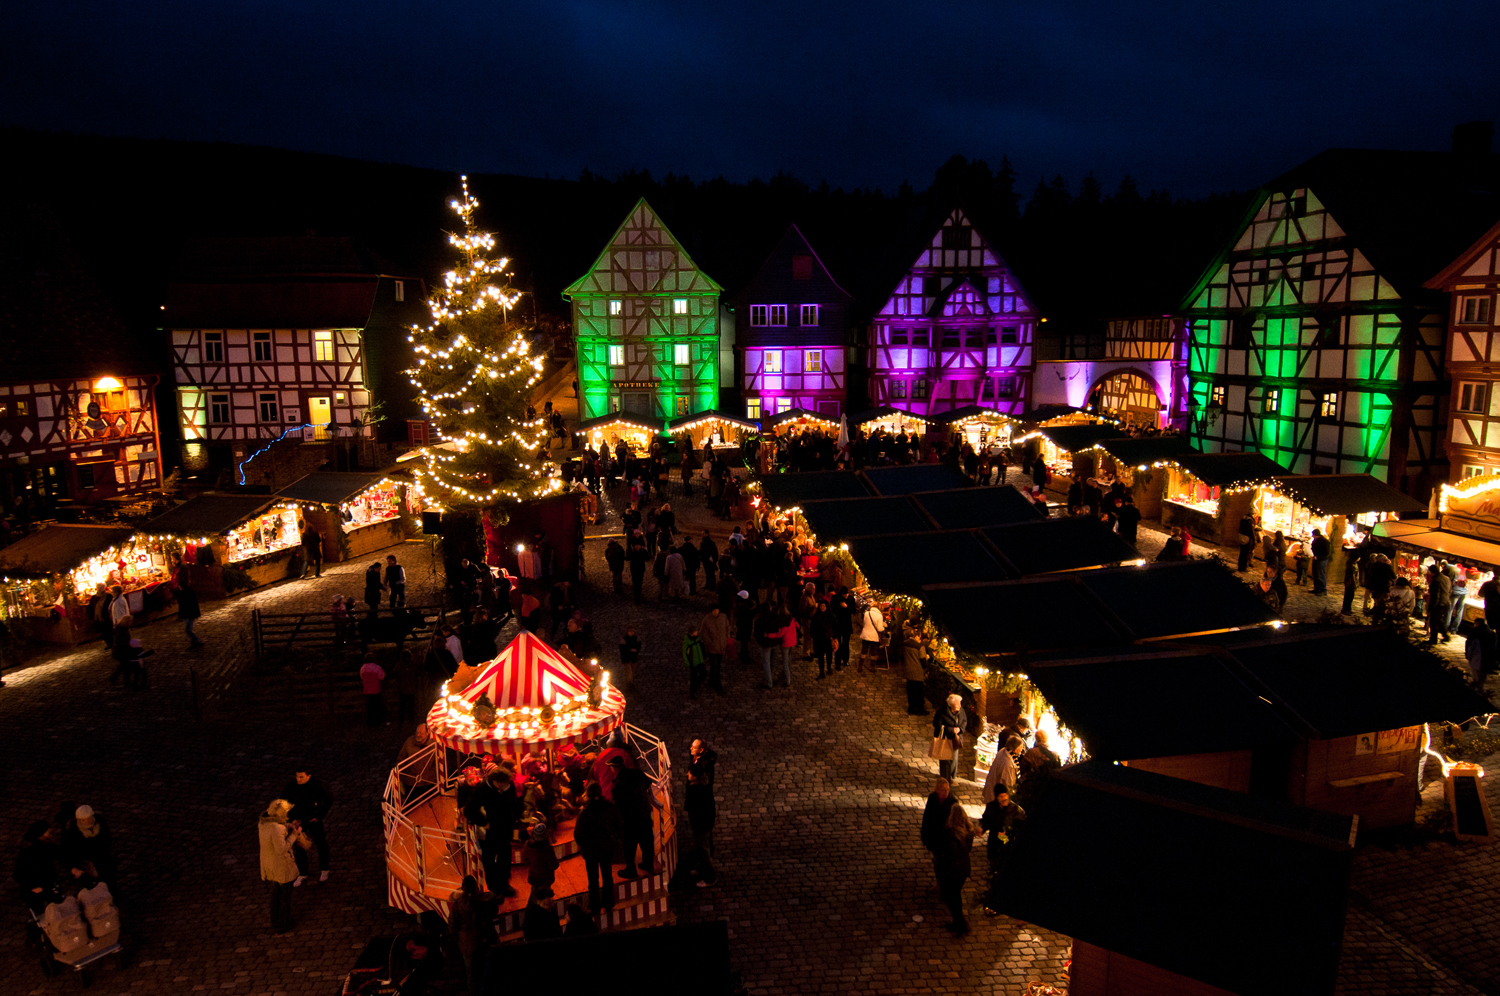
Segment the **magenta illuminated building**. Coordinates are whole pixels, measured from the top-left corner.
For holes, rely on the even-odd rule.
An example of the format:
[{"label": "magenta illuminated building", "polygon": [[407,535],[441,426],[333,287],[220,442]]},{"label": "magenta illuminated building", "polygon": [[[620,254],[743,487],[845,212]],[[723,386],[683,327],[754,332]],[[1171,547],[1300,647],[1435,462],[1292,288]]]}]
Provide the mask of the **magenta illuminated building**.
[{"label": "magenta illuminated building", "polygon": [[925,415],[936,414],[976,404],[1007,414],[1020,414],[1030,405],[1035,329],[1041,317],[1004,260],[986,241],[961,209],[952,211],[897,285],[873,321],[869,360],[869,396],[871,405],[889,405]]},{"label": "magenta illuminated building", "polygon": [[837,284],[796,226],[792,224],[745,290],[737,297],[735,310],[737,371],[747,418],[759,420],[797,407],[835,419],[844,414],[850,295]]}]

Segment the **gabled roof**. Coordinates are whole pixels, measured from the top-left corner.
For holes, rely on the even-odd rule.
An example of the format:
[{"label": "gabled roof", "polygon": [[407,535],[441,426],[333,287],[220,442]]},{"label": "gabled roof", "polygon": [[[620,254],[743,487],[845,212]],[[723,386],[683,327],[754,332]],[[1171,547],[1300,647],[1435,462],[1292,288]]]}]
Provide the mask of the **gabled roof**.
[{"label": "gabled roof", "polygon": [[[607,294],[676,293],[700,295],[720,294],[723,289],[695,263],[681,244],[642,196],[636,203],[607,242],[594,262],[585,273],[561,292],[566,300],[577,294]],[[691,271],[692,276],[685,281],[679,278],[671,280],[672,286],[629,286],[628,277],[613,281],[609,287],[588,283],[597,273],[614,271],[613,254],[652,251],[670,249],[678,258],[670,270],[662,269],[661,274]]]},{"label": "gabled roof", "polygon": [[1270,482],[1275,478],[1287,476],[1286,469],[1258,452],[1234,452],[1230,453],[1195,453],[1185,454],[1177,458],[1177,462],[1194,476],[1206,484],[1220,487]]},{"label": "gabled roof", "polygon": [[1072,453],[1088,449],[1107,439],[1124,437],[1125,433],[1112,424],[1100,422],[1088,424],[1074,424],[1040,427],[1037,432],[1050,441],[1061,450]]},{"label": "gabled roof", "polygon": [[1196,452],[1185,436],[1174,434],[1133,437],[1111,437],[1100,440],[1097,445],[1112,457],[1128,466],[1136,467],[1143,466],[1150,467],[1155,461],[1177,461],[1184,455]]},{"label": "gabled roof", "polygon": [[1012,422],[1021,421],[1015,416],[975,404],[969,404],[933,416],[935,423],[949,425],[962,420],[978,418],[991,418],[996,421],[1003,421]]},{"label": "gabled roof", "polygon": [[1476,262],[1477,258],[1490,249],[1500,237],[1500,220],[1495,225],[1485,232],[1443,269],[1424,283],[1425,287],[1435,290],[1442,290],[1449,283],[1463,276],[1466,270]]},{"label": "gabled roof", "polygon": [[317,471],[301,478],[278,491],[278,498],[331,505],[342,504],[379,483],[384,475],[376,473]]},{"label": "gabled roof", "polygon": [[762,419],[763,426],[768,429],[789,422],[807,420],[820,422],[835,426],[839,425],[839,420],[819,413],[800,408],[793,408],[775,414]]},{"label": "gabled roof", "polygon": [[[1032,314],[1040,314],[1033,299],[1021,284],[1015,272],[978,228],[975,222],[963,207],[956,206],[942,218],[937,227],[921,246],[911,264],[897,277],[897,285],[883,297],[878,311],[882,314],[907,276],[918,271],[940,271],[957,277],[966,274],[980,274],[987,270],[1004,272],[1014,291]],[[944,254],[942,246],[942,231],[957,226],[966,226],[979,235],[982,262],[963,265],[948,262]],[[987,288],[982,284],[977,284],[978,290],[987,296]],[[965,247],[965,251],[972,253],[971,247]]]},{"label": "gabled roof", "polygon": [[1038,521],[988,527],[982,530],[985,537],[998,548],[1019,576],[1076,570],[1133,561],[1140,557],[1135,548],[1097,520],[1089,517],[1042,519]]},{"label": "gabled roof", "polygon": [[1398,491],[1368,474],[1338,474],[1334,475],[1295,475],[1275,478],[1271,484],[1276,490],[1317,513],[1327,515],[1353,515],[1371,512],[1397,513],[1426,511],[1427,506]]},{"label": "gabled roof", "polygon": [[801,503],[802,514],[819,543],[833,543],[855,536],[928,531],[931,527],[906,496],[889,497],[863,497],[806,501]]},{"label": "gabled roof", "polygon": [[1319,812],[1126,767],[1091,761],[1056,772],[1033,807],[996,884],[998,909],[1013,917],[1243,996],[1332,994],[1337,976],[1355,825],[1354,818]]},{"label": "gabled roof", "polygon": [[576,431],[582,433],[590,431],[595,428],[605,427],[616,424],[624,424],[653,433],[660,433],[665,427],[666,423],[664,419],[653,416],[624,411],[622,410],[582,421],[578,425]]},{"label": "gabled roof", "polygon": [[935,584],[922,587],[920,598],[946,631],[951,644],[963,653],[981,656],[1004,655],[1042,651],[1085,652],[1120,646],[1129,639],[1105,614],[1098,611],[1091,597],[1070,577],[1042,576],[1023,580],[980,584]]},{"label": "gabled roof", "polygon": [[867,410],[848,416],[848,424],[852,427],[886,418],[899,416],[914,422],[933,423],[936,417],[925,416],[908,410],[886,405]]},{"label": "gabled roof", "polygon": [[1010,576],[1011,572],[994,557],[975,531],[961,530],[852,537],[847,540],[851,555],[872,588],[889,593],[918,594],[923,585],[947,582],[996,581]]},{"label": "gabled roof", "polygon": [[1137,639],[1148,639],[1259,626],[1278,619],[1252,590],[1217,559],[1147,563],[1139,567],[1112,568],[1078,573],[1075,578],[1115,615]]},{"label": "gabled roof", "polygon": [[1034,504],[1013,487],[965,487],[956,489],[914,493],[909,496],[935,520],[939,529],[961,529],[1037,521],[1041,520],[1041,515]]},{"label": "gabled roof", "polygon": [[758,284],[764,279],[769,278],[779,281],[782,275],[769,272],[774,265],[784,261],[790,266],[790,258],[799,255],[809,255],[828,283],[843,299],[852,300],[853,296],[838,284],[818,254],[795,223],[791,223],[744,289],[737,297],[747,301],[754,293]]},{"label": "gabled roof", "polygon": [[165,535],[189,538],[214,537],[224,533],[282,499],[266,495],[204,494],[193,498],[145,524],[141,530],[150,535]]},{"label": "gabled roof", "polygon": [[888,496],[973,486],[973,482],[952,464],[915,464],[865,469],[862,474],[879,495]]},{"label": "gabled roof", "polygon": [[124,542],[133,534],[131,529],[116,526],[77,524],[53,524],[22,537],[0,550],[0,571],[11,577],[26,575],[40,577],[72,571],[90,558]]},{"label": "gabled roof", "polygon": [[752,430],[760,430],[760,423],[714,409],[676,417],[667,422],[667,431],[674,432],[696,423],[714,420]]}]

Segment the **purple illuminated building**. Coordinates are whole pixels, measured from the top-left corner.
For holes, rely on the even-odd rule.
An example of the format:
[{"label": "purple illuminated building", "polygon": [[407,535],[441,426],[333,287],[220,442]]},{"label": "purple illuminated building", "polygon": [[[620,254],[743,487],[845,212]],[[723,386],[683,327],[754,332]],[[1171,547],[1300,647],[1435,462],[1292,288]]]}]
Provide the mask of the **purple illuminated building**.
[{"label": "purple illuminated building", "polygon": [[875,316],[870,336],[869,393],[871,405],[889,405],[921,414],[936,414],[969,405],[978,405],[1007,414],[1020,414],[1030,405],[1035,328],[1040,316],[1005,261],[986,242],[961,209],[950,214]]},{"label": "purple illuminated building", "polygon": [[796,226],[792,224],[743,292],[736,298],[736,366],[747,418],[758,420],[797,407],[836,419],[844,412],[850,295],[839,287]]}]

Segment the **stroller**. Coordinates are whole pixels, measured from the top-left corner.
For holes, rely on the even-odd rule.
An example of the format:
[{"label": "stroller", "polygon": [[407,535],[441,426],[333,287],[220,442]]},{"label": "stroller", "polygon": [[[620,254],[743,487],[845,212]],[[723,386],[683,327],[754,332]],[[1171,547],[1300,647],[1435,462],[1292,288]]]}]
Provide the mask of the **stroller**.
[{"label": "stroller", "polygon": [[47,905],[41,914],[32,911],[32,921],[28,928],[28,938],[33,948],[40,956],[44,974],[54,976],[65,968],[80,972],[87,985],[87,969],[96,962],[113,956],[117,969],[123,967],[124,957],[119,914],[107,885],[101,882],[91,887]]},{"label": "stroller", "polygon": [[340,996],[423,996],[428,983],[442,977],[443,963],[441,944],[445,929],[440,915],[426,911],[421,915],[419,928],[398,933],[395,937],[377,936],[368,942],[351,970],[344,979]]}]

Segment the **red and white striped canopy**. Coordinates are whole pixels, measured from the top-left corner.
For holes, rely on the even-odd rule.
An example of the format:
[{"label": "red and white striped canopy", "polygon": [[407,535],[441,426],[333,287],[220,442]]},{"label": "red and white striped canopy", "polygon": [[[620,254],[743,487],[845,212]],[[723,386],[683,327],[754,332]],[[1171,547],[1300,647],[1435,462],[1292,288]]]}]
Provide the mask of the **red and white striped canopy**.
[{"label": "red and white striped canopy", "polygon": [[[600,707],[593,707],[586,702],[591,679],[571,662],[533,634],[522,630],[495,659],[484,666],[468,687],[438,699],[427,717],[429,730],[439,741],[460,752],[474,754],[542,754],[548,746],[587,742],[622,724],[625,699],[616,687],[607,684]],[[497,723],[481,729],[472,716],[472,706],[482,695],[486,695],[497,711]],[[545,724],[537,712],[549,705],[557,714]]]}]

